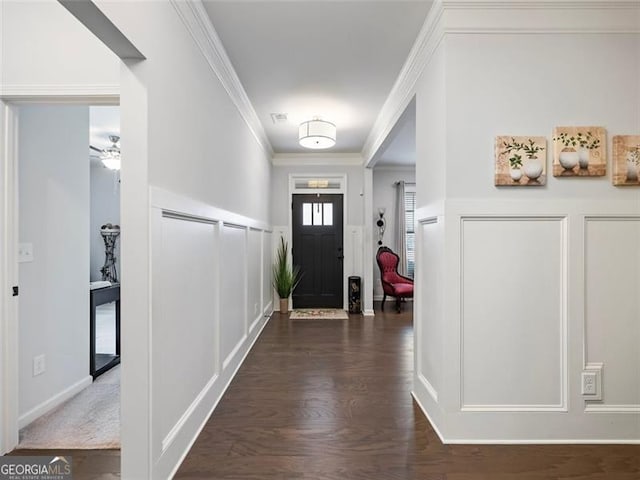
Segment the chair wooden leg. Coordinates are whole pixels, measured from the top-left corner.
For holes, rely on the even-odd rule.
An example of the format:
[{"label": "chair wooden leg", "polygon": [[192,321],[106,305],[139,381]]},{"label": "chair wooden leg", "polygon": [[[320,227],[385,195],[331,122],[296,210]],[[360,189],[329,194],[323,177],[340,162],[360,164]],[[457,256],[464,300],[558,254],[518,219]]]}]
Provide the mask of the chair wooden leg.
[{"label": "chair wooden leg", "polygon": [[386,294],[383,294],[383,297],[381,307],[381,311],[384,311],[384,306],[386,299]]},{"label": "chair wooden leg", "polygon": [[396,303],[397,313],[401,313],[401,299],[400,297],[396,297]]}]

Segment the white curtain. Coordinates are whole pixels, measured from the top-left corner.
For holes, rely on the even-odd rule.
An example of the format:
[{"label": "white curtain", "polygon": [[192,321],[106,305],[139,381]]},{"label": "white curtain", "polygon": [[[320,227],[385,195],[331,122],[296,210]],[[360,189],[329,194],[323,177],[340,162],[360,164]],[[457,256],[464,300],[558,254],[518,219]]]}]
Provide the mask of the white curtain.
[{"label": "white curtain", "polygon": [[396,184],[396,198],[395,211],[396,227],[395,242],[397,251],[396,252],[400,258],[398,268],[398,272],[402,275],[407,275],[407,260],[405,212],[405,181],[398,181]]}]

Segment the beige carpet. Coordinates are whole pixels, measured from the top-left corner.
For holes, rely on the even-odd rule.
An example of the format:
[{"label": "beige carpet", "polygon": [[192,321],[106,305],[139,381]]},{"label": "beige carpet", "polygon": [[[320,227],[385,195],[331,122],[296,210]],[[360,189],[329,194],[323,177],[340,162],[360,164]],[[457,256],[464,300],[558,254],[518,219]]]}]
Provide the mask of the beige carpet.
[{"label": "beige carpet", "polygon": [[328,319],[345,320],[349,318],[347,312],[341,309],[296,309],[291,312],[289,319]]},{"label": "beige carpet", "polygon": [[17,448],[30,449],[109,449],[120,448],[120,366],[117,366],[101,376],[91,385],[52,411],[42,416],[20,431],[20,442]]}]

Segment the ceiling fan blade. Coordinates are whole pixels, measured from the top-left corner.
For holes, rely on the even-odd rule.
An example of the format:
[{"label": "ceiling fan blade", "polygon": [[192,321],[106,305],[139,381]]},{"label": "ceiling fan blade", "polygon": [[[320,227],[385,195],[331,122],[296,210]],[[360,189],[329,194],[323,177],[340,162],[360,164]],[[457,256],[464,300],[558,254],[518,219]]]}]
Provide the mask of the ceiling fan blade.
[{"label": "ceiling fan blade", "polygon": [[91,149],[98,152],[102,153],[103,151],[103,150],[98,148],[91,145],[90,144],[90,149]]}]

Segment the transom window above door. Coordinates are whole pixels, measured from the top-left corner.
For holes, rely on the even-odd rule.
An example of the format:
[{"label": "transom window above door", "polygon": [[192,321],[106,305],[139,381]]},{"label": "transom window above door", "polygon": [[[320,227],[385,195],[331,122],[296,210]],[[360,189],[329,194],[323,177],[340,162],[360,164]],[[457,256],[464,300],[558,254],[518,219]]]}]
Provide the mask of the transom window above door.
[{"label": "transom window above door", "polygon": [[302,208],[303,217],[302,226],[333,226],[333,203],[303,203]]}]

